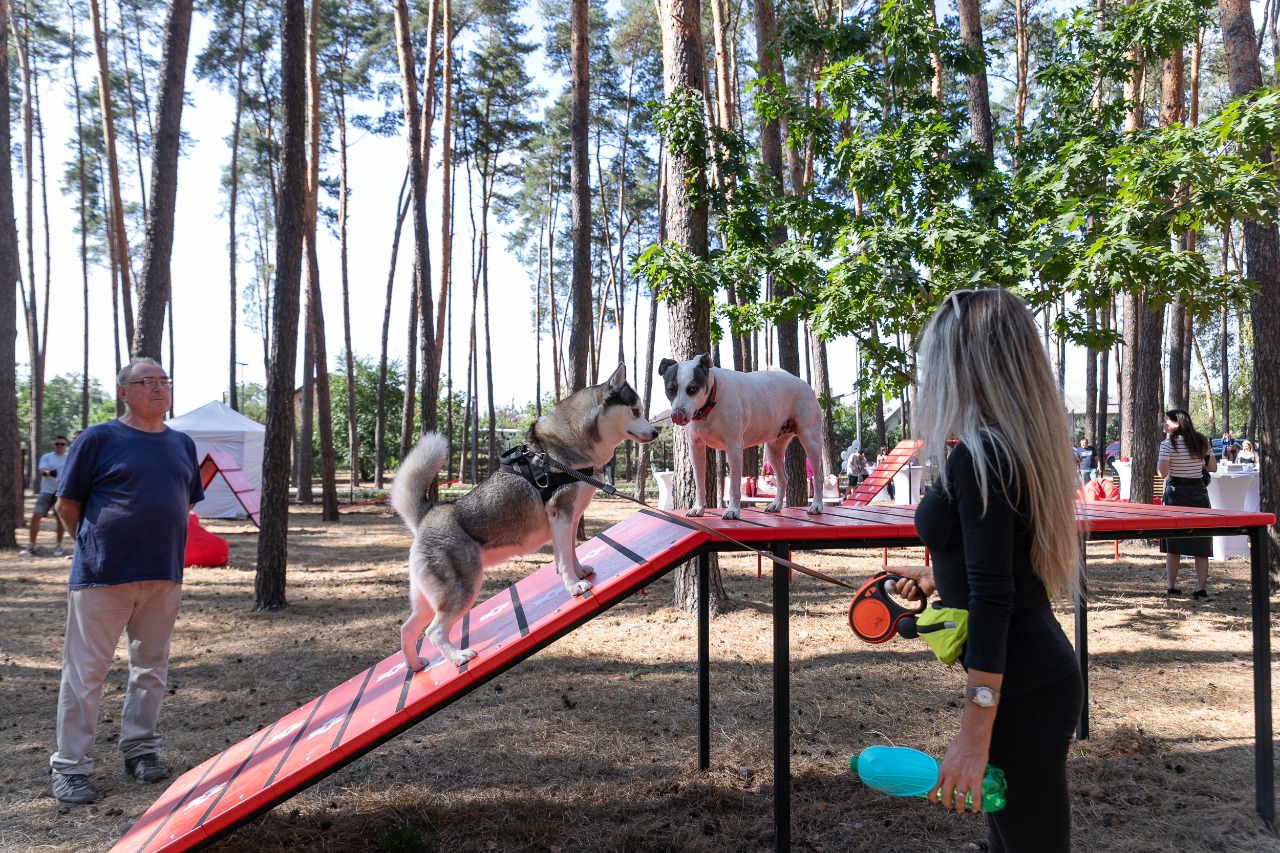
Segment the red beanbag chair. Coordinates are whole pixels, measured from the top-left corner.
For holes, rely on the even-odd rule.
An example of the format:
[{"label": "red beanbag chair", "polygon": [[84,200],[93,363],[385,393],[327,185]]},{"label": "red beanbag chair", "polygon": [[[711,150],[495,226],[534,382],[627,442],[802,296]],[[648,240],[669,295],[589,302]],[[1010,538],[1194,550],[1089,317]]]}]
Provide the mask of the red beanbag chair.
[{"label": "red beanbag chair", "polygon": [[1118,488],[1110,478],[1100,478],[1091,479],[1082,489],[1083,497],[1086,501],[1119,501],[1120,497]]},{"label": "red beanbag chair", "polygon": [[200,566],[211,567],[227,565],[230,547],[225,539],[209,532],[202,527],[194,513],[189,513],[187,534],[184,558],[184,567]]}]

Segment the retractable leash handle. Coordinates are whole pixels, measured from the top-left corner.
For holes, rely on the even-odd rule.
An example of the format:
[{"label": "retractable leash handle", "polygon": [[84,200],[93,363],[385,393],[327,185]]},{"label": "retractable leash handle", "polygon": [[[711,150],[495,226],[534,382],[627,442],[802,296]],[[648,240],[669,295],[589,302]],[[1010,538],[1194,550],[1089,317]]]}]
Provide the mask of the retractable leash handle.
[{"label": "retractable leash handle", "polygon": [[915,624],[916,616],[924,611],[927,605],[926,598],[920,598],[919,607],[913,610],[903,607],[892,598],[886,587],[891,582],[903,580],[902,576],[881,571],[859,587],[850,605],[848,616],[850,628],[863,641],[873,644],[885,643],[896,635],[911,638],[917,636]]}]

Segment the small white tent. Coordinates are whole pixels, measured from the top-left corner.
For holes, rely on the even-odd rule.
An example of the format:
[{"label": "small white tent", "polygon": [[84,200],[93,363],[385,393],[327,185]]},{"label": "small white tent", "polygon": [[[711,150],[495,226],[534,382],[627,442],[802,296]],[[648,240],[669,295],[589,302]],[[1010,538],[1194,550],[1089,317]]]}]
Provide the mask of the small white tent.
[{"label": "small white tent", "polygon": [[[203,462],[205,455],[211,452],[227,453],[239,462],[246,478],[256,491],[261,489],[261,474],[265,427],[233,410],[219,401],[214,401],[190,412],[167,421],[167,426],[188,434],[195,442],[198,462]],[[246,515],[244,509],[220,476],[215,476],[206,492],[206,498],[195,506],[197,515],[204,518],[229,518]]]}]

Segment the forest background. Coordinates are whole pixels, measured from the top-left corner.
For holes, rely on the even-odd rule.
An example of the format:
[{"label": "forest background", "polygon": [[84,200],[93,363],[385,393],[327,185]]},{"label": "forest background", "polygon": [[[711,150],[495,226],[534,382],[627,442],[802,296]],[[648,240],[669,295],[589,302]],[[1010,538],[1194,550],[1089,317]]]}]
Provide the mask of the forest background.
[{"label": "forest background", "polygon": [[[11,3],[6,38],[11,180],[0,200],[17,203],[16,232],[0,234],[0,261],[11,264],[17,287],[15,370],[26,352],[24,381],[0,375],[19,405],[3,418],[29,447],[110,414],[108,370],[134,354],[156,354],[199,389],[184,405],[220,395],[268,423],[268,465],[293,470],[299,498],[308,500],[314,466],[335,519],[337,466],[378,484],[420,428],[445,428],[456,438],[458,470],[492,463],[500,426],[523,426],[529,414],[625,360],[647,399],[658,345],[679,356],[710,349],[740,370],[776,365],[809,378],[828,408],[827,466],[851,432],[850,396],[864,401],[864,443],[889,441],[884,404],[896,398],[909,431],[914,339],[927,315],[955,289],[989,283],[1017,288],[1038,313],[1060,378],[1085,373],[1079,433],[1101,446],[1118,434],[1141,491],[1153,458],[1160,407],[1187,405],[1211,431],[1241,423],[1269,449],[1269,410],[1280,398],[1265,387],[1268,339],[1251,331],[1275,305],[1277,184],[1270,153],[1280,126],[1276,73],[1278,1],[1137,0],[1128,4],[895,0],[881,3],[643,2],[456,0],[417,3],[171,2]],[[215,123],[225,124],[217,170],[181,159],[218,139]],[[520,383],[499,418],[497,377]],[[215,353],[225,353],[224,381],[201,380]],[[67,286],[79,278],[81,326]],[[62,364],[80,342],[79,374]],[[264,509],[277,503],[276,486],[264,485]],[[1264,505],[1280,487],[1264,477]]]}]

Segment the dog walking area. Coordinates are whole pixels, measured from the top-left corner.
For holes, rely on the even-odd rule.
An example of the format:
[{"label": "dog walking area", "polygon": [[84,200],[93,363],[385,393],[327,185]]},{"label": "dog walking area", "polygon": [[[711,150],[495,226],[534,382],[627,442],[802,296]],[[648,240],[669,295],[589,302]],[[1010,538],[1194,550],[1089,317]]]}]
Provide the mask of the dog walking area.
[{"label": "dog walking area", "polygon": [[[175,781],[112,849],[114,853],[198,850],[417,724],[690,559],[717,550],[737,550],[739,546],[684,523],[680,517],[642,509],[578,547],[579,558],[595,570],[589,595],[570,598],[551,563],[477,605],[455,629],[454,639],[480,653],[459,671],[424,642],[427,667],[419,673],[407,671],[399,651],[196,767]],[[748,510],[741,521],[725,521],[710,515],[701,521],[741,542],[785,555],[795,548],[870,547],[915,542],[911,507],[838,507],[821,516],[809,516],[796,508],[775,516]],[[1093,538],[1128,538],[1158,530],[1168,534],[1209,529],[1240,531],[1271,523],[1269,515],[1122,505],[1090,509],[1083,521]],[[1274,820],[1269,678],[1257,695],[1257,806],[1264,820]],[[789,766],[784,752],[775,758],[775,849],[788,849]],[[775,621],[775,707],[788,706],[786,606],[778,606]],[[1269,676],[1269,618],[1255,623],[1255,654],[1265,662],[1256,678]],[[705,763],[706,673],[700,676],[699,765]],[[788,714],[775,714],[775,743],[788,741]],[[785,605],[786,571],[775,571],[777,604]]]}]

